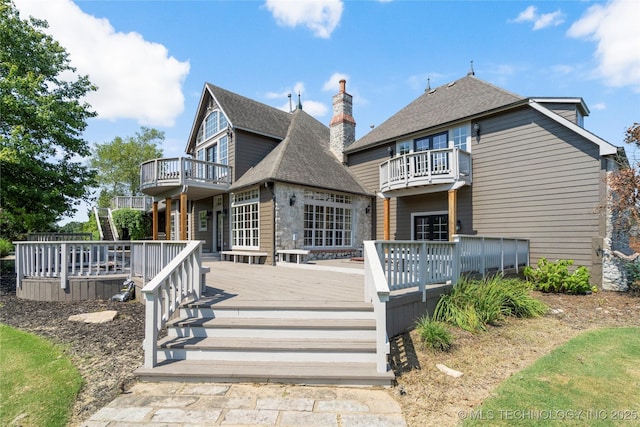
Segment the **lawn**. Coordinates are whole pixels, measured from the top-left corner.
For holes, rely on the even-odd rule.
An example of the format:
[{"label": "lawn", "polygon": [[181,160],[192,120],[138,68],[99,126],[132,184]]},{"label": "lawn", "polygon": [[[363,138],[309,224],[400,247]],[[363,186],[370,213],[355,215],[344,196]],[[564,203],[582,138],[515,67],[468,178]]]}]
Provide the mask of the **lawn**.
[{"label": "lawn", "polygon": [[492,397],[484,401],[482,405],[464,413],[465,426],[490,425],[549,426],[557,425],[594,426],[624,425],[629,426],[640,426],[640,328],[636,327],[599,329],[582,334],[544,356],[527,368],[513,375],[496,389]]},{"label": "lawn", "polygon": [[43,426],[65,426],[69,422],[72,405],[82,384],[82,378],[67,356],[65,356],[61,348],[48,341],[28,333],[0,324],[0,425]]}]

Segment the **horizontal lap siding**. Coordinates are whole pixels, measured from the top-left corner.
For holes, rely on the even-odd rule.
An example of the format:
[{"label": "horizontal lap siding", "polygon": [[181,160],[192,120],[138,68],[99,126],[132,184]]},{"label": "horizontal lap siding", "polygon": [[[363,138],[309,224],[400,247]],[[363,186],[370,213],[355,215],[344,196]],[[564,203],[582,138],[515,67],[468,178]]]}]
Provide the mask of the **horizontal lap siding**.
[{"label": "horizontal lap siding", "polygon": [[[203,251],[208,252],[213,252],[213,235],[215,216],[213,213],[213,197],[199,200],[193,202],[193,211],[191,217],[191,226],[193,231],[194,239],[203,241]],[[212,212],[212,215],[207,217],[207,230],[203,231],[200,231],[199,226],[200,225],[199,216],[199,211],[205,211]]]},{"label": "horizontal lap siding", "polygon": [[[372,194],[377,194],[380,190],[379,169],[379,165],[388,158],[387,146],[372,149],[365,152],[359,152],[348,156],[348,165],[350,170],[364,186],[366,190]],[[375,222],[372,239],[383,239],[384,235],[384,202],[382,198],[376,196],[375,217]],[[390,200],[391,222],[391,239],[395,238],[396,223],[397,199],[393,198]]]},{"label": "horizontal lap siding", "polygon": [[588,141],[552,120],[529,108],[482,121],[480,142],[473,145],[473,222],[478,235],[531,238],[531,261],[535,264],[541,256],[550,259],[574,259],[577,265],[592,266],[592,240],[601,236],[599,212],[601,179],[601,164],[597,145]]},{"label": "horizontal lap siding", "polygon": [[236,180],[244,174],[248,170],[256,165],[266,157],[277,145],[279,141],[269,138],[247,133],[241,131],[237,131],[234,138],[234,142],[229,147],[229,154],[231,159],[233,147],[234,165],[235,169],[234,172]]},{"label": "horizontal lap siding", "polygon": [[265,261],[266,264],[271,264],[274,256],[273,252],[274,246],[273,240],[274,236],[273,215],[273,202],[272,195],[268,189],[261,187],[260,190],[259,217],[259,251],[269,253]]}]

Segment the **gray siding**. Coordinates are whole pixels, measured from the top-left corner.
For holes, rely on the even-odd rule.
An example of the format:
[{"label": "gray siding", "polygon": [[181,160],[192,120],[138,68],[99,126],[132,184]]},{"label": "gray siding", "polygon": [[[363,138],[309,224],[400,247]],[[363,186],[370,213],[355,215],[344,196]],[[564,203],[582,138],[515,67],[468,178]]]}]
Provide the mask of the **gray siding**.
[{"label": "gray siding", "polygon": [[269,138],[247,133],[242,131],[236,131],[233,142],[229,148],[229,162],[234,166],[234,181],[243,175],[246,171],[260,162],[270,152],[276,147],[279,141]]},{"label": "gray siding", "polygon": [[193,201],[193,209],[191,217],[192,222],[191,227],[193,231],[193,236],[194,240],[202,240],[204,244],[202,248],[203,252],[214,252],[213,245],[213,235],[215,215],[212,215],[207,218],[207,231],[199,231],[199,212],[204,210],[205,211],[212,212],[213,206],[213,198],[209,196],[209,198]]},{"label": "gray siding", "polygon": [[[348,166],[350,170],[358,179],[363,185],[366,190],[372,194],[378,193],[380,189],[379,170],[379,165],[388,158],[387,146],[373,148],[370,150],[355,153],[348,156]],[[375,214],[372,229],[372,239],[382,239],[384,235],[384,203],[382,198],[376,197],[373,212]],[[397,204],[395,199],[391,199],[390,207],[391,209],[391,239],[395,239],[395,223]]]},{"label": "gray siding", "polygon": [[473,143],[473,226],[479,235],[531,238],[531,261],[533,265],[542,257],[552,260],[563,258],[575,260],[577,265],[592,266],[592,239],[601,237],[600,216],[597,211],[600,200],[601,172],[601,163],[597,146],[533,110],[528,108],[482,121],[483,134],[478,142]]},{"label": "gray siding", "polygon": [[577,125],[577,108],[576,104],[571,104],[549,103],[543,103],[542,105],[548,109],[568,120]]}]

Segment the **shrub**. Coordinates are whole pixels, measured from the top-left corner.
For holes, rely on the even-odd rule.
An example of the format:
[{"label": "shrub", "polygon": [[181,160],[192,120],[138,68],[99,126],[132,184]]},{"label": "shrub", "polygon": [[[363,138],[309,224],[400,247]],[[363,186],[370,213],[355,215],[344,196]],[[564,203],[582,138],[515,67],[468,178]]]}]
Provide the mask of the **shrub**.
[{"label": "shrub", "polygon": [[480,281],[463,278],[454,286],[450,294],[443,296],[438,302],[434,311],[433,319],[451,324],[471,332],[486,330],[486,326],[499,323],[505,316],[526,317],[536,317],[545,313],[547,308],[544,304],[530,295],[531,286],[527,283],[516,279],[505,279],[499,275]]},{"label": "shrub", "polygon": [[640,262],[630,262],[626,264],[626,268],[627,276],[628,280],[629,292],[636,295],[640,295]]},{"label": "shrub", "polygon": [[436,350],[443,351],[447,351],[451,348],[452,342],[452,335],[443,323],[432,319],[426,314],[417,321],[416,326],[417,330],[422,341],[423,346]]},{"label": "shrub", "polygon": [[2,238],[0,238],[0,257],[4,257],[8,255],[14,250],[13,245],[9,240]]},{"label": "shrub", "polygon": [[127,208],[125,209],[119,209],[113,212],[113,221],[115,226],[118,227],[121,238],[124,238],[123,234],[123,230],[128,230],[129,238],[133,240],[138,240],[143,239],[151,233],[149,233],[150,227],[150,223],[148,217],[144,212]]},{"label": "shrub", "polygon": [[590,275],[586,267],[582,266],[578,267],[573,273],[569,273],[569,266],[573,265],[573,260],[559,260],[554,263],[541,258],[536,269],[529,266],[525,267],[524,272],[525,277],[534,284],[534,288],[543,292],[575,294],[584,294],[597,291],[597,289],[589,284]]}]

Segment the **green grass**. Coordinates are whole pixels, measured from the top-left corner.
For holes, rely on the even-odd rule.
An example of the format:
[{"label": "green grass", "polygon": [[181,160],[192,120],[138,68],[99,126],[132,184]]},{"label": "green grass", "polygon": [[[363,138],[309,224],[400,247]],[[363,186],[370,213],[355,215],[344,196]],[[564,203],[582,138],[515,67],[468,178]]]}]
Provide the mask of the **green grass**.
[{"label": "green grass", "polygon": [[546,426],[608,426],[613,425],[640,426],[640,327],[628,327],[596,330],[582,334],[538,360],[534,364],[509,378],[498,387],[494,397],[487,400],[479,407],[462,415],[466,418],[464,426],[491,425]]},{"label": "green grass", "polygon": [[66,426],[69,420],[72,405],[82,384],[82,378],[67,356],[65,356],[61,348],[41,338],[10,327],[0,323],[0,425],[43,426]]},{"label": "green grass", "polygon": [[451,348],[452,342],[452,336],[444,323],[433,320],[427,315],[423,315],[416,323],[416,328],[421,339],[423,348],[429,348],[441,351],[447,351]]}]

